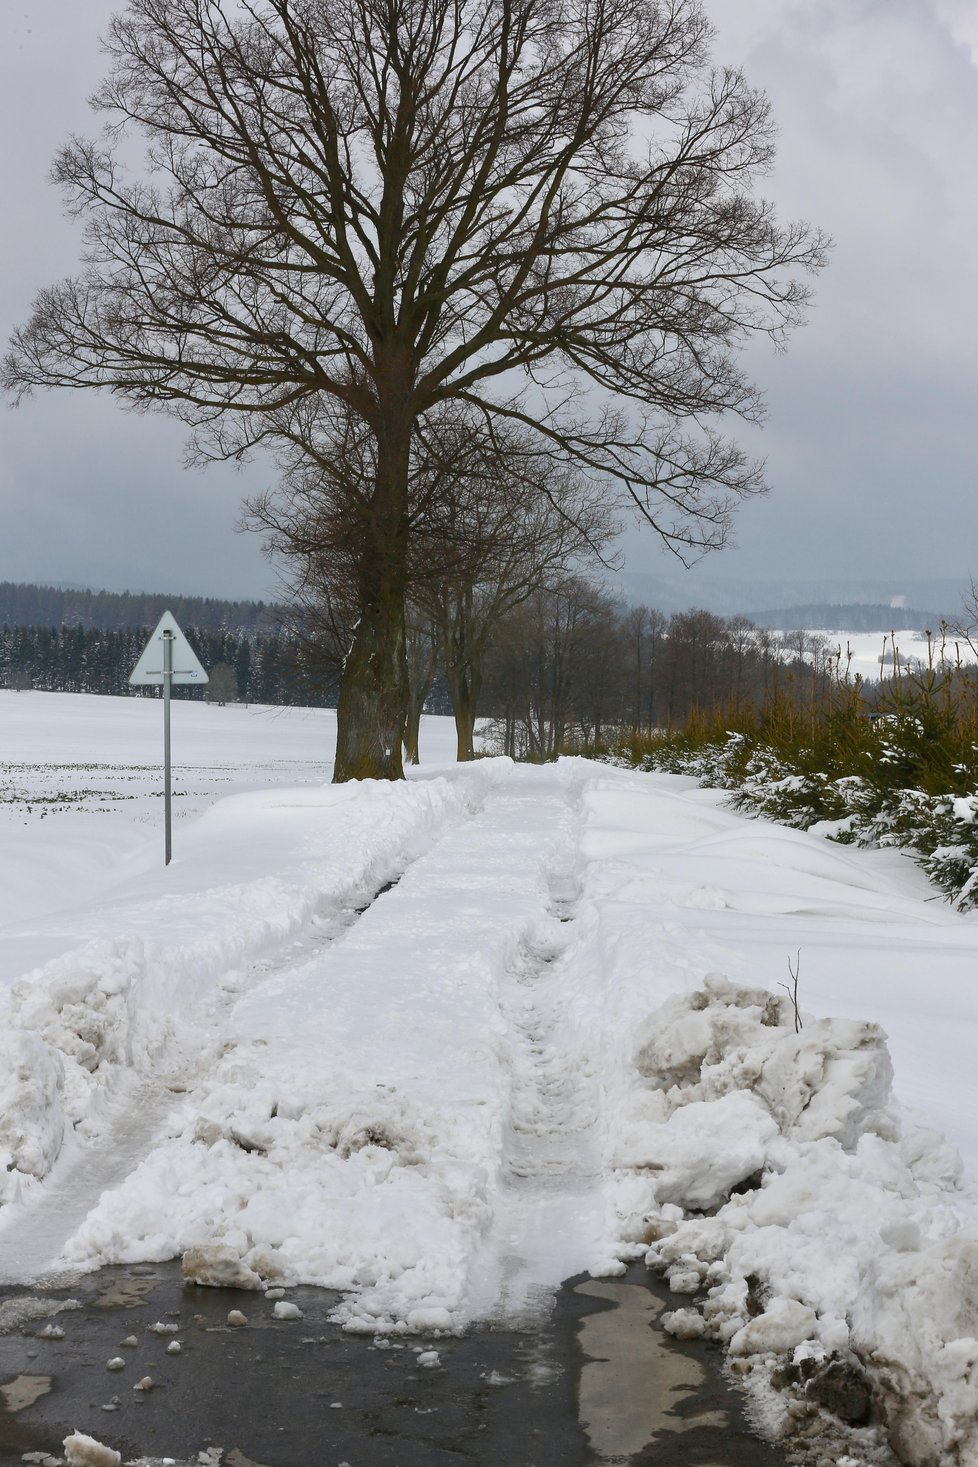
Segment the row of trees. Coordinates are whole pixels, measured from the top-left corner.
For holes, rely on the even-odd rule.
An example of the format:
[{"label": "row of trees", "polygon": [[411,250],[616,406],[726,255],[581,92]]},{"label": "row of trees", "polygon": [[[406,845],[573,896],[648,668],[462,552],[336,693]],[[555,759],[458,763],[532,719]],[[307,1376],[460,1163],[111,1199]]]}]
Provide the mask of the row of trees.
[{"label": "row of trees", "polygon": [[[835,676],[834,651],[804,632],[777,636],[740,617],[724,619],[699,609],[668,616],[648,607],[624,607],[607,590],[575,574],[536,580],[524,562],[525,579],[514,577],[443,600],[432,589],[409,608],[413,718],[406,740],[408,757],[417,761],[420,711],[455,712],[460,759],[473,757],[475,715],[488,719],[488,745],[515,757],[548,758],[563,749],[591,750],[624,733],[646,734],[663,727],[680,728],[699,713],[763,704],[773,691],[790,687],[800,702]],[[188,638],[212,678],[208,689],[175,688],[176,697],[334,707],[338,689],[336,636],[319,614],[280,634],[247,636],[187,627]],[[144,645],[148,629],[119,632],[79,627],[0,627],[0,685],[6,688],[127,695],[129,675]]]},{"label": "row of trees", "polygon": [[260,601],[187,596],[173,594],[96,591],[25,583],[0,582],[0,627],[81,627],[114,631],[137,630],[156,625],[165,610],[171,611],[182,628],[188,625],[214,632],[227,631],[247,634],[276,632],[280,619],[280,609]]},{"label": "row of trees", "polygon": [[[454,494],[460,457],[470,484],[501,464],[526,521],[556,505],[571,526],[580,495],[611,513],[626,505],[680,556],[722,546],[737,502],[764,489],[762,471],[721,429],[725,422],[759,419],[760,397],[737,360],[750,337],[781,341],[804,313],[804,274],[823,263],[824,239],[804,224],[781,224],[756,187],[772,163],[773,128],[766,101],[737,70],[710,65],[711,26],[694,0],[245,0],[128,0],[105,40],[111,71],[93,101],[107,122],[101,139],[73,138],[56,160],[55,175],[87,230],[83,273],[40,292],[29,322],[14,334],[3,377],[14,399],[39,386],[105,390],[141,411],[159,409],[189,423],[198,458],[238,459],[260,444],[277,456],[291,489],[311,480],[321,501],[304,565],[321,556],[321,613],[341,632],[336,779],[399,776],[412,706],[406,605],[421,600],[419,565],[451,566],[467,553],[468,532],[457,535]],[[448,668],[472,621],[455,607],[428,608]],[[454,704],[471,722],[476,664],[463,648]]]},{"label": "row of trees", "polygon": [[[145,644],[150,628],[122,632],[80,627],[0,626],[0,687],[46,691],[124,695],[133,693],[128,678]],[[322,683],[319,667],[304,644],[284,635],[220,633],[190,626],[183,630],[211,678],[209,688],[176,687],[174,697],[314,706],[334,706],[336,686]],[[158,688],[138,689],[142,696],[159,696]]]},{"label": "row of trees", "polygon": [[838,671],[837,650],[809,637],[781,636],[755,627],[744,617],[724,619],[699,609],[666,616],[651,607],[624,607],[605,591],[572,576],[560,584],[536,591],[502,623],[485,668],[485,704],[488,747],[518,758],[548,759],[563,749],[591,752],[626,735],[642,736],[666,728],[681,728],[702,714],[760,706],[775,692],[785,694],[802,706],[825,693]]}]

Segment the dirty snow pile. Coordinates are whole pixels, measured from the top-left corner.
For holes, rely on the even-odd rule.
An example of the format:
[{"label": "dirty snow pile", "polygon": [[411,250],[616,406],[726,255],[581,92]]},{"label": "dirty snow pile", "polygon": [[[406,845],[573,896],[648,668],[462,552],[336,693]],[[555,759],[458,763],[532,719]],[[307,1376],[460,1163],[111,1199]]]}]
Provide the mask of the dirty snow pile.
[{"label": "dirty snow pile", "polygon": [[890,1441],[905,1463],[975,1463],[978,1454],[978,1226],[958,1186],[962,1166],[956,1152],[936,1134],[902,1128],[891,1098],[892,1068],[883,1033],[874,1023],[807,1018],[797,1034],[789,1000],[712,976],[695,992],[671,999],[650,1018],[635,1059],[648,1087],[635,1095],[618,1143],[616,1162],[632,1180],[648,1174],[654,1202],[642,1216],[632,1215],[631,1231],[651,1241],[646,1261],[665,1271],[675,1293],[699,1296],[699,1303],[667,1315],[666,1327],[682,1339],[707,1335],[724,1342],[745,1373],[757,1372],[756,1392],[788,1355],[809,1374],[832,1355],[850,1363],[858,1380],[860,1360],[880,1401]]}]

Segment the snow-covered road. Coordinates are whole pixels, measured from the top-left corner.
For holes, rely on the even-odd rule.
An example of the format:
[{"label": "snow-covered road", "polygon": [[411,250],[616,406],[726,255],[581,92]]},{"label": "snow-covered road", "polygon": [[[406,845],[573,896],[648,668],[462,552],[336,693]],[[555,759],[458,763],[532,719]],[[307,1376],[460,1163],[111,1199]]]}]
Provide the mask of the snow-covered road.
[{"label": "snow-covered road", "polygon": [[[676,1311],[677,1333],[717,1335],[743,1360],[760,1403],[773,1365],[786,1356],[858,1358],[869,1371],[907,1461],[978,1461],[978,1210],[978,1087],[971,1058],[978,1033],[978,919],[945,908],[910,862],[892,853],[853,850],[733,814],[687,779],[629,773],[574,760],[538,769],[487,759],[466,767],[422,768],[404,785],[273,784],[265,773],[180,824],[177,861],[164,873],[128,827],[109,882],[90,872],[59,914],[56,891],[36,891],[0,933],[3,1015],[0,1082],[0,1274],[23,1278],[49,1268],[172,1257],[191,1247],[218,1247],[253,1287],[300,1280],[341,1290],[336,1321],[358,1331],[458,1330],[474,1320],[531,1318],[560,1280],[584,1271],[610,1275],[646,1252],[697,1305]],[[847,1444],[855,1462],[887,1461],[881,1437],[868,1428]],[[801,1034],[782,989],[789,961],[800,964]]]}]

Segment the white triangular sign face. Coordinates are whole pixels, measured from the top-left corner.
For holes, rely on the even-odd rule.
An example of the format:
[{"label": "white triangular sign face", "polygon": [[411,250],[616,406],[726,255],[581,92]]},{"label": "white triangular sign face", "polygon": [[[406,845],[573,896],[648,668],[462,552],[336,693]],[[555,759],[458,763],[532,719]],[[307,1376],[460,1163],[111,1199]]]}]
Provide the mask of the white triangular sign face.
[{"label": "white triangular sign face", "polygon": [[167,610],[150,637],[129,679],[130,685],[162,685],[164,681],[165,640],[170,640],[172,675],[170,679],[171,684],[207,684],[208,676],[190,646],[172,614]]}]

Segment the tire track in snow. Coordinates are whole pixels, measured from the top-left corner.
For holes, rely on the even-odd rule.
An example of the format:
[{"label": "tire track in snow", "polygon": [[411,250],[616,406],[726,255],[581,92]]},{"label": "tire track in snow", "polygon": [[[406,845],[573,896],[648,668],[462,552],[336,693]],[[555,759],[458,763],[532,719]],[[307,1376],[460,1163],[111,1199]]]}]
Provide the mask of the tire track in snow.
[{"label": "tire track in snow", "polygon": [[[101,1094],[86,1121],[95,1134],[84,1138],[68,1130],[58,1158],[38,1189],[21,1204],[9,1204],[0,1214],[0,1284],[24,1284],[41,1281],[56,1269],[65,1246],[106,1192],[120,1186],[162,1138],[170,1115],[207,1068],[224,1051],[219,1038],[203,1054],[197,1053],[169,1074],[146,1076],[125,1069]],[[236,1003],[251,989],[342,941],[376,902],[396,887],[406,872],[461,826],[471,822],[498,790],[493,783],[456,818],[448,820],[424,849],[408,852],[400,866],[382,868],[374,883],[338,895],[311,916],[298,934],[294,932],[248,964],[242,982],[229,977],[215,985],[212,1002],[197,1019],[220,1036]]]},{"label": "tire track in snow", "polygon": [[[548,873],[549,899],[543,921],[527,930],[517,957],[507,972],[499,1003],[508,1028],[513,1077],[510,1116],[503,1142],[503,1161],[494,1217],[483,1252],[473,1299],[476,1314],[513,1325],[530,1324],[549,1311],[557,1285],[605,1255],[606,1214],[598,1140],[600,1097],[596,1078],[585,1071],[562,1031],[561,1019],[565,1011],[567,962],[580,895],[577,861],[580,832],[580,815],[570,808],[568,840]],[[573,786],[567,795],[572,802],[577,791]]]},{"label": "tire track in snow", "polygon": [[127,1075],[100,1108],[108,1129],[97,1141],[82,1141],[73,1135],[67,1137],[59,1156],[40,1192],[22,1207],[13,1206],[11,1216],[0,1229],[0,1285],[37,1282],[49,1275],[64,1245],[105,1191],[120,1184],[152,1146],[174,1101],[174,1095],[159,1083],[144,1082]]}]

